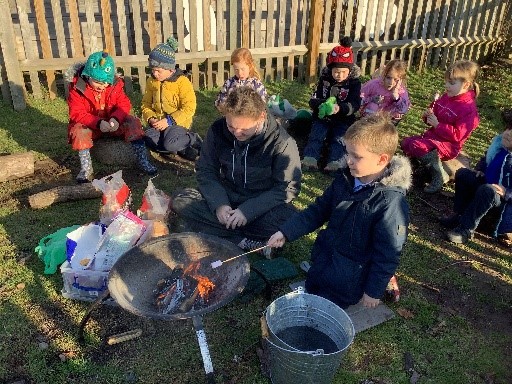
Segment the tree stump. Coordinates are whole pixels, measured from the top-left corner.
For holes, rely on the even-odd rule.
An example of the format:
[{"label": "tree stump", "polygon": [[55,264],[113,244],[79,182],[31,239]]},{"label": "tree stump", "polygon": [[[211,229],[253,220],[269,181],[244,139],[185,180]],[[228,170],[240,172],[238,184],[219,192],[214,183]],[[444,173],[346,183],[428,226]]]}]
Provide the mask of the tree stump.
[{"label": "tree stump", "polygon": [[447,161],[443,161],[442,164],[444,169],[448,174],[450,178],[450,180],[454,180],[456,171],[461,168],[465,167],[466,168],[470,168],[470,158],[466,153],[462,152],[455,158]]},{"label": "tree stump", "polygon": [[8,154],[0,156],[0,182],[4,182],[10,180],[32,175],[34,174],[34,156],[33,152],[23,152],[25,153],[12,154]]},{"label": "tree stump", "polygon": [[131,167],[137,165],[137,160],[133,150],[131,144],[126,142],[121,138],[102,137],[94,142],[94,146],[90,149],[91,156],[96,160],[106,165],[111,165],[123,167]]}]

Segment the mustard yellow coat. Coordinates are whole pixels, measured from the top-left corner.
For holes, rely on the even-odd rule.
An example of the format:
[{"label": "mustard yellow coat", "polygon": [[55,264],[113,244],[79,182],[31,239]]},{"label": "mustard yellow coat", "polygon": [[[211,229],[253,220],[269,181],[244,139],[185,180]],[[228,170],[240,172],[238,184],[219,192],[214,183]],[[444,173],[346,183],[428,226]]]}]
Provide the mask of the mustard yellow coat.
[{"label": "mustard yellow coat", "polygon": [[142,100],[142,118],[145,123],[151,118],[163,119],[170,115],[176,124],[185,128],[190,128],[197,104],[196,97],[191,81],[184,75],[183,70],[177,69],[175,73],[168,79],[161,82],[152,77],[149,78],[146,85],[146,90]]}]

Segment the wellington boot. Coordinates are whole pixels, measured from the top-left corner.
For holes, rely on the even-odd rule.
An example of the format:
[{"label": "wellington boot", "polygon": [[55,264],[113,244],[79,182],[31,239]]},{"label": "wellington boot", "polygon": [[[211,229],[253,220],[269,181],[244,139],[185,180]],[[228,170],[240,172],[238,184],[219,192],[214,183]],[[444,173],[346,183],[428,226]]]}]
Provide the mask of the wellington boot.
[{"label": "wellington boot", "polygon": [[437,150],[433,150],[425,155],[423,157],[419,158],[420,162],[428,168],[431,174],[431,181],[429,185],[424,188],[424,191],[428,193],[435,193],[441,190],[444,184],[449,181],[449,176],[444,169]]}]

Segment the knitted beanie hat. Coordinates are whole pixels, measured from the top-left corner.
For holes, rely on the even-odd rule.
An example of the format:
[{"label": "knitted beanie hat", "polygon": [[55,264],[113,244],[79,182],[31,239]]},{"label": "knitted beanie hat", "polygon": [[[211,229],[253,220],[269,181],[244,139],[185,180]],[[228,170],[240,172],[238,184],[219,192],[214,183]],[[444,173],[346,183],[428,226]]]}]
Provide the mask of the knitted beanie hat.
[{"label": "knitted beanie hat", "polygon": [[105,51],[100,52],[95,52],[89,56],[81,74],[99,82],[113,84],[115,73],[115,68],[113,58]]},{"label": "knitted beanie hat", "polygon": [[351,48],[352,42],[351,38],[347,36],[340,39],[340,45],[335,47],[328,53],[327,60],[327,66],[332,69],[333,68],[352,68],[354,61],[353,56],[353,52]]},{"label": "knitted beanie hat", "polygon": [[165,69],[174,70],[176,65],[175,56],[178,46],[177,40],[173,37],[169,37],[166,42],[158,45],[150,52],[148,60],[150,68],[161,68]]}]

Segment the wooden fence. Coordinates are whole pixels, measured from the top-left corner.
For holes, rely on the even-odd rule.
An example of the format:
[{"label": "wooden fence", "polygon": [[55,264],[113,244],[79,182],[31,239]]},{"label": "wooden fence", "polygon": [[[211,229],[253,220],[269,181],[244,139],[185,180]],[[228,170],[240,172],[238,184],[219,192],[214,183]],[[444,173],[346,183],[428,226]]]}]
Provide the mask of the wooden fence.
[{"label": "wooden fence", "polygon": [[84,61],[90,53],[106,48],[113,56],[116,64],[125,77],[127,91],[145,91],[147,55],[152,48],[173,34],[180,45],[176,57],[178,65],[189,70],[191,80],[195,88],[220,86],[232,73],[229,63],[230,51],[241,46],[249,47],[257,60],[264,80],[295,79],[313,81],[325,62],[326,53],[338,43],[340,35],[351,35],[357,60],[364,73],[372,72],[385,60],[398,57],[419,68],[443,66],[457,58],[481,59],[497,52],[504,43],[510,44],[511,8],[506,0],[366,0],[75,0],[0,0],[0,25],[0,66],[2,82],[0,86],[4,100],[10,100],[15,109],[24,109],[26,95],[53,98],[68,91],[61,74],[73,63]]}]

